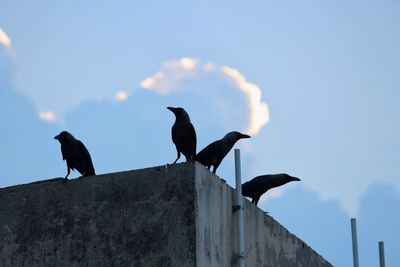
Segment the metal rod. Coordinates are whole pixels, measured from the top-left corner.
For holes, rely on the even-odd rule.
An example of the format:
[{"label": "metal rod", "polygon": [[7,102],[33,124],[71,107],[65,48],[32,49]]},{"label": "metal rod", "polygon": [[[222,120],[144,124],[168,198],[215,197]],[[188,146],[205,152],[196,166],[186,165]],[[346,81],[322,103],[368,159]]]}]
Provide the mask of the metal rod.
[{"label": "metal rod", "polygon": [[355,218],[351,218],[351,225],[352,239],[353,257],[353,261],[354,267],[359,267],[358,249],[357,232],[356,220]]},{"label": "metal rod", "polygon": [[385,267],[385,262],[384,247],[384,243],[383,241],[379,241],[378,245],[379,247],[379,253],[380,267]]},{"label": "metal rod", "polygon": [[241,186],[241,169],[240,152],[239,148],[234,150],[235,154],[235,168],[236,190],[236,205],[239,209],[237,210],[238,218],[238,235],[239,255],[238,253],[239,259],[239,266],[241,267],[245,267],[244,252],[244,246],[243,213],[243,200]]}]

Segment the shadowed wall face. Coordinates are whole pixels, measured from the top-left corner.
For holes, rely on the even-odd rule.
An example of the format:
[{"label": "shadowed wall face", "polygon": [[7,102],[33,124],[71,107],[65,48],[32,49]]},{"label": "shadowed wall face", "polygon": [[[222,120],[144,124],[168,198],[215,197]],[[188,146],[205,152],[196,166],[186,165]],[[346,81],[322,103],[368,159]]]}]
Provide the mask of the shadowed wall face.
[{"label": "shadowed wall face", "polygon": [[[196,247],[197,251],[196,255],[197,266],[238,266],[238,237],[237,214],[232,212],[232,206],[236,203],[235,199],[236,195],[234,190],[220,179],[218,179],[202,166],[196,164]],[[246,199],[243,201],[244,207],[244,228],[245,250],[245,261],[247,266],[309,266],[329,267],[333,266],[301,240],[291,233],[271,217]]]},{"label": "shadowed wall face", "polygon": [[[235,266],[237,261],[236,217],[232,210],[235,194],[233,189],[198,163],[182,163],[132,171],[87,177],[71,181],[64,185],[61,178],[30,184],[0,189],[0,266],[133,266]],[[277,222],[246,200],[244,204],[245,238],[245,253],[247,266],[331,266],[328,262]]]}]

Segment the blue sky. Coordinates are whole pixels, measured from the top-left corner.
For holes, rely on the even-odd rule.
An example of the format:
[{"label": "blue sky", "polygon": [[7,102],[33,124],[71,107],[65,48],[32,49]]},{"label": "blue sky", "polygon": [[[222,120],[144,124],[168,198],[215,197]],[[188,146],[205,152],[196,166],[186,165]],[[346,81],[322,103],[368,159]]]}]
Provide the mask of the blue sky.
[{"label": "blue sky", "polygon": [[[199,149],[232,130],[251,131],[254,138],[237,143],[242,150],[244,181],[261,174],[286,172],[301,178],[301,182],[272,191],[259,205],[338,267],[351,265],[350,216],[358,217],[362,266],[377,266],[377,241],[385,240],[388,266],[400,265],[400,258],[396,253],[400,215],[399,139],[400,61],[399,3],[392,1],[278,1],[233,2],[229,1],[171,1],[134,3],[130,2],[86,1],[82,3],[67,1],[37,1],[33,3],[0,0],[0,138],[7,140],[0,151],[0,187],[66,175],[66,166],[61,160],[59,144],[51,138],[65,128],[84,142],[91,152],[97,173],[102,173],[147,167],[169,163],[175,159],[175,149],[169,136],[174,117],[165,106],[182,106],[187,110],[197,131]],[[231,152],[218,170],[218,174],[233,185],[233,156]]]}]

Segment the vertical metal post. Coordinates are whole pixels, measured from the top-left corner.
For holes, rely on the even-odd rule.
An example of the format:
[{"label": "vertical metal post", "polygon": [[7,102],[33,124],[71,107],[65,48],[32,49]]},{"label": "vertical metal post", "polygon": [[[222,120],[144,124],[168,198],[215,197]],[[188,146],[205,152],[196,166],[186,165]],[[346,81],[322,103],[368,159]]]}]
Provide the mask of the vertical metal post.
[{"label": "vertical metal post", "polygon": [[358,249],[357,232],[356,220],[355,218],[351,218],[351,225],[352,239],[353,257],[353,261],[354,267],[359,267]]},{"label": "vertical metal post", "polygon": [[385,267],[385,262],[384,247],[384,243],[383,241],[379,241],[378,245],[379,247],[379,255],[380,263],[380,267]]},{"label": "vertical metal post", "polygon": [[235,168],[236,190],[236,207],[238,208],[237,212],[238,220],[238,235],[239,255],[238,253],[239,259],[239,266],[241,267],[245,267],[244,254],[244,240],[243,219],[243,200],[241,186],[241,169],[240,152],[239,148],[234,150],[235,154]]}]

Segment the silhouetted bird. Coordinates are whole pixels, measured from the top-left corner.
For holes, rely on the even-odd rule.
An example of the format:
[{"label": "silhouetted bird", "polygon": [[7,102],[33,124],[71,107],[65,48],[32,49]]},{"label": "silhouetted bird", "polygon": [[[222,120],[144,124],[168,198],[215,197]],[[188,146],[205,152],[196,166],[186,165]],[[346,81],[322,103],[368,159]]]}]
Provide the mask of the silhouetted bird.
[{"label": "silhouetted bird", "polygon": [[244,138],[250,138],[250,136],[245,134],[240,133],[235,131],[232,131],[227,134],[221,139],[210,144],[201,151],[195,156],[195,160],[196,160],[205,166],[210,169],[211,166],[213,166],[213,173],[216,173],[216,171],[219,166],[224,158],[238,140]]},{"label": "silhouetted bird", "polygon": [[172,107],[168,107],[166,108],[173,112],[176,118],[175,122],[172,127],[171,131],[172,135],[172,140],[176,147],[177,153],[177,159],[172,163],[176,163],[180,157],[181,153],[186,157],[186,161],[193,160],[196,153],[196,146],[197,142],[196,133],[194,128],[191,122],[188,114],[183,108],[179,107],[176,108]]},{"label": "silhouetted bird", "polygon": [[252,203],[257,205],[259,200],[262,195],[270,189],[276,187],[283,185],[289,182],[296,181],[301,181],[299,178],[293,177],[287,174],[275,174],[273,175],[264,175],[258,176],[249,181],[242,184],[242,192],[243,196],[252,198]]},{"label": "silhouetted bird", "polygon": [[53,138],[56,139],[61,143],[61,149],[63,160],[66,160],[67,166],[67,174],[65,177],[66,180],[70,173],[70,169],[74,170],[75,168],[83,176],[90,176],[95,175],[95,171],[92,162],[91,157],[87,149],[81,141],[76,139],[67,131],[63,131],[58,135]]}]

